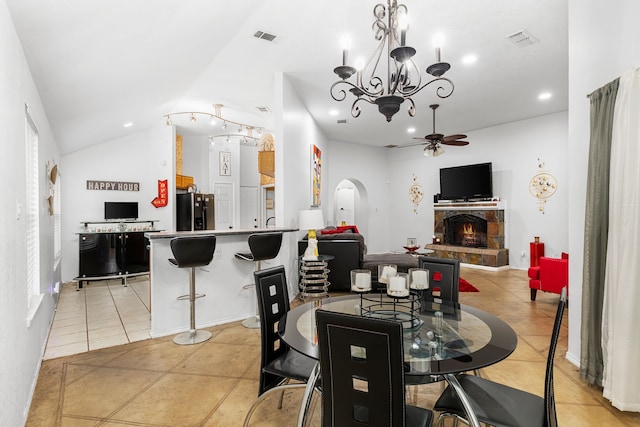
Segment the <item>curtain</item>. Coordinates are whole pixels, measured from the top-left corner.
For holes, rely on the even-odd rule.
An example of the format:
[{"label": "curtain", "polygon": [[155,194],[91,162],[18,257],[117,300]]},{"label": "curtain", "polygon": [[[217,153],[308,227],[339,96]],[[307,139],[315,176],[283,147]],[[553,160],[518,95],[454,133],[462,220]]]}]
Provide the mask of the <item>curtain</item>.
[{"label": "curtain", "polygon": [[638,328],[640,321],[640,312],[637,306],[640,301],[640,81],[640,70],[634,70],[626,73],[621,77],[616,101],[612,136],[609,193],[609,232],[607,248],[605,286],[602,320],[602,339],[604,368],[603,377],[604,397],[609,399],[616,408],[627,411],[640,411],[640,365],[639,361],[640,343]]},{"label": "curtain", "polygon": [[602,385],[603,365],[601,332],[605,277],[605,266],[609,221],[609,177],[611,140],[614,108],[620,79],[617,79],[590,94],[590,140],[584,237],[584,259],[582,293],[581,353],[580,376],[592,384]]}]

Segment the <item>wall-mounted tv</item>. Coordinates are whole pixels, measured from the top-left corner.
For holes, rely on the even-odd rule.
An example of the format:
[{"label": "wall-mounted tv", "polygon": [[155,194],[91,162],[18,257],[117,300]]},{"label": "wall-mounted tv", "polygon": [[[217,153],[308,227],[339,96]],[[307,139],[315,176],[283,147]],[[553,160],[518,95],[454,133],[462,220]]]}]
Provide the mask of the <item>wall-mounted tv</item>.
[{"label": "wall-mounted tv", "polygon": [[138,219],[138,202],[104,202],[104,210],[105,220],[128,219]]},{"label": "wall-mounted tv", "polygon": [[493,197],[492,178],[492,162],[484,163],[445,168],[440,168],[440,194],[439,198],[443,200],[462,200],[487,199]]}]

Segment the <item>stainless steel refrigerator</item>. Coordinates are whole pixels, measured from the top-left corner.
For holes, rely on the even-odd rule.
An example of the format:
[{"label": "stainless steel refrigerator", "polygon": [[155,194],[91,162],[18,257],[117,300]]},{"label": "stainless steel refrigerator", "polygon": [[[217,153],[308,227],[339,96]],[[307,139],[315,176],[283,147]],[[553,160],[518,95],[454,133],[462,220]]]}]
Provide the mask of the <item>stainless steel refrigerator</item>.
[{"label": "stainless steel refrigerator", "polygon": [[176,215],[177,213],[176,230],[179,231],[211,230],[215,229],[214,206],[214,194],[186,193],[176,194]]}]

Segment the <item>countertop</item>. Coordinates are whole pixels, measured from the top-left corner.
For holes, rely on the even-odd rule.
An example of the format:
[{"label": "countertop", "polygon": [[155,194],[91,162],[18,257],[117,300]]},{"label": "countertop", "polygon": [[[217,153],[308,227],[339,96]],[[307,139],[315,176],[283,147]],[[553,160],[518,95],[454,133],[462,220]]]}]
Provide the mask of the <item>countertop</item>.
[{"label": "countertop", "polygon": [[182,231],[172,232],[167,231],[159,232],[153,232],[145,233],[145,237],[151,240],[176,238],[176,237],[199,236],[224,236],[247,235],[259,233],[278,232],[294,232],[300,230],[297,228],[279,228],[275,227],[273,228],[267,228],[239,229],[217,230]]}]

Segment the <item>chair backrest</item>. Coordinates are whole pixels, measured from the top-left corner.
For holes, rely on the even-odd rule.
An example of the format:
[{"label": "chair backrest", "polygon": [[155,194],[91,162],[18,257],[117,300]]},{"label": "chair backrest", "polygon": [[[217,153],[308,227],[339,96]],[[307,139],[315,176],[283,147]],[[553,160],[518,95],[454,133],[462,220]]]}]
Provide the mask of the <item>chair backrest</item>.
[{"label": "chair backrest", "polygon": [[428,256],[420,256],[418,260],[418,267],[429,270],[429,289],[423,292],[423,296],[430,296],[433,298],[434,289],[440,289],[440,296],[438,297],[444,301],[449,301],[455,303],[459,303],[459,285],[460,261],[456,259],[437,258]]},{"label": "chair backrest", "polygon": [[277,332],[276,326],[283,314],[289,311],[290,307],[284,266],[278,266],[254,272],[255,286],[257,296],[258,312],[260,317],[261,339],[261,357],[259,395],[274,387],[283,379],[279,376],[263,373],[263,368],[272,361],[288,350],[288,347]]},{"label": "chair backrest", "polygon": [[553,376],[554,358],[565,308],[566,308],[567,294],[567,289],[566,287],[561,290],[561,295],[557,310],[552,333],[546,368],[544,400],[545,408],[545,427],[557,427],[557,420],[555,402]]},{"label": "chair backrest", "polygon": [[170,243],[173,255],[177,263],[178,267],[182,268],[189,267],[198,267],[207,265],[212,261],[216,244],[216,236],[195,236],[193,237],[180,237],[172,239]]},{"label": "chair backrest", "polygon": [[403,363],[402,325],[398,322],[393,321],[326,311],[319,309],[316,314],[322,383],[322,427],[376,426],[385,427],[397,427],[405,425],[405,389]]},{"label": "chair backrest", "polygon": [[283,233],[279,232],[271,232],[267,233],[258,233],[249,235],[248,240],[249,247],[255,261],[261,261],[275,258],[278,254],[281,246]]}]

